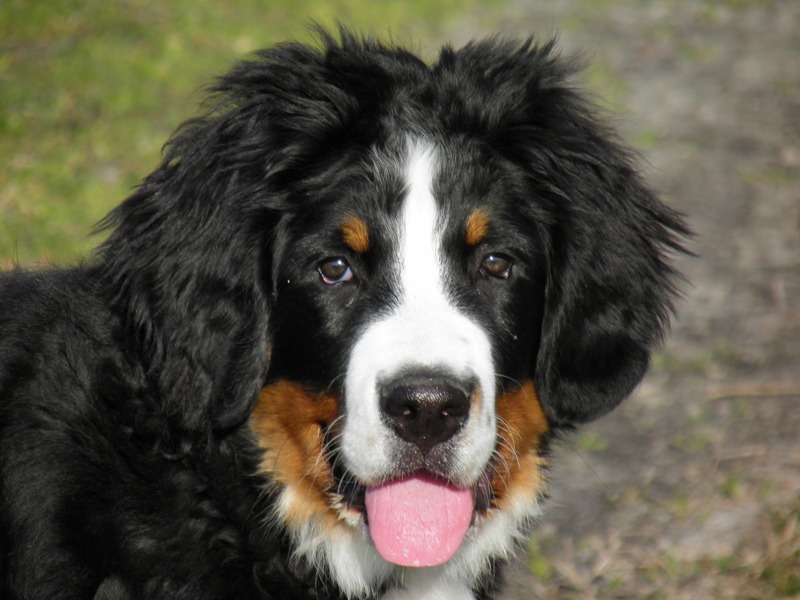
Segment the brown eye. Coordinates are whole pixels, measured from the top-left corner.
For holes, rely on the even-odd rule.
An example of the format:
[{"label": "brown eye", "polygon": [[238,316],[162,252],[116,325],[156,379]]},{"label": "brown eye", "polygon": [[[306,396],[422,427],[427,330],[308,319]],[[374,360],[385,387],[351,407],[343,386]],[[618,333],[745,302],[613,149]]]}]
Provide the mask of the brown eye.
[{"label": "brown eye", "polygon": [[482,275],[502,279],[508,279],[511,272],[512,262],[510,258],[500,254],[490,254],[484,258],[479,270]]},{"label": "brown eye", "polygon": [[332,285],[349,281],[353,278],[353,272],[346,260],[342,258],[337,257],[322,262],[318,267],[318,271],[323,282],[329,285]]}]

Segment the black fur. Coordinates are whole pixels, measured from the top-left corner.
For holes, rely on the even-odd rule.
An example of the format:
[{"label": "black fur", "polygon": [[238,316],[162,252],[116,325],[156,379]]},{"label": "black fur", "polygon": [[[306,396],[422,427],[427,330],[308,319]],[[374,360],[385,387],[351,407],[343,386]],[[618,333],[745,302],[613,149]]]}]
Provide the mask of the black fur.
[{"label": "black fur", "polygon": [[[533,377],[554,428],[594,419],[615,407],[640,380],[668,321],[675,275],[667,258],[686,231],[676,215],[659,203],[637,175],[631,155],[593,115],[593,111],[568,82],[574,68],[556,56],[552,47],[488,40],[457,50],[446,48],[432,68],[406,52],[344,34],[339,42],[322,33],[322,49],[292,43],[262,52],[219,80],[210,114],[186,124],[171,140],[162,164],[105,222],[113,231],[92,262],[67,271],[11,272],[0,277],[0,595],[3,599],[104,598],[339,598],[335,583],[290,557],[290,541],[279,525],[266,521],[272,498],[256,469],[259,451],[246,422],[262,385],[276,373],[299,380],[333,381],[343,352],[332,343],[336,329],[281,276],[293,259],[283,249],[299,242],[321,214],[346,210],[349,200],[329,193],[349,185],[371,144],[389,145],[406,131],[442,142],[457,163],[461,144],[478,144],[506,162],[506,184],[520,199],[507,214],[534,238],[541,270],[533,273],[517,313],[538,304],[520,335],[526,347],[497,351],[503,362],[522,352],[530,367],[515,375]],[[315,348],[277,330],[288,318],[303,320],[297,330],[330,331]],[[386,199],[376,198],[373,210],[380,214]]]}]

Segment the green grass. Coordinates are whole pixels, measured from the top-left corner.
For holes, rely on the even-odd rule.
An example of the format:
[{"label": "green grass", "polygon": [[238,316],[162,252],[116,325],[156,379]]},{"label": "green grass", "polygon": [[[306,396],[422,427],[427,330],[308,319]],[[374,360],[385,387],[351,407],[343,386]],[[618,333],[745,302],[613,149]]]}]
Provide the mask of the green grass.
[{"label": "green grass", "polygon": [[609,63],[600,57],[596,57],[589,65],[586,74],[586,83],[588,88],[594,91],[596,100],[600,107],[612,114],[627,112],[627,103],[626,99],[630,92],[623,74],[614,69]]},{"label": "green grass", "polygon": [[590,453],[600,453],[606,451],[609,447],[609,440],[603,436],[590,430],[579,432],[576,441],[576,446],[582,451]]},{"label": "green grass", "polygon": [[309,39],[308,23],[312,20],[330,26],[339,21],[359,30],[414,43],[424,52],[440,41],[445,26],[485,3],[478,0],[385,0],[377,3],[360,0],[222,0],[179,0],[157,3],[146,0],[111,2],[96,0],[6,0],[0,3],[0,267],[45,262],[68,263],[87,253],[99,240],[88,235],[95,223],[157,165],[163,143],[182,121],[196,114],[203,98],[202,87],[236,60],[254,50],[286,39]]},{"label": "green grass", "polygon": [[532,537],[529,542],[528,553],[528,560],[527,565],[530,572],[540,581],[547,581],[554,575],[554,568],[548,559],[546,553],[542,551],[536,538]]},{"label": "green grass", "polygon": [[776,189],[786,188],[796,184],[799,178],[798,174],[793,170],[787,167],[781,166],[761,166],[744,168],[739,170],[739,177],[746,183],[755,186]]},{"label": "green grass", "polygon": [[788,598],[800,598],[800,499],[793,508],[785,513],[773,513],[771,521],[771,528],[773,536],[770,541],[764,563],[760,565],[755,583],[762,595],[757,597]]}]

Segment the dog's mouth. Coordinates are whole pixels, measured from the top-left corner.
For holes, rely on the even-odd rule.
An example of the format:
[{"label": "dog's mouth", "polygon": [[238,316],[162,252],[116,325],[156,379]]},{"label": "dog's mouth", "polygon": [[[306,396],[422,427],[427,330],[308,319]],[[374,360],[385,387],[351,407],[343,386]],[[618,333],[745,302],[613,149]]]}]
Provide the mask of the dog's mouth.
[{"label": "dog's mouth", "polygon": [[427,470],[420,470],[390,479],[377,485],[364,485],[344,473],[336,474],[337,494],[345,508],[361,515],[378,552],[389,562],[403,566],[421,567],[439,565],[450,559],[459,549],[470,528],[480,516],[486,513],[491,506],[493,496],[491,482],[492,466],[488,465],[482,476],[471,486],[461,486]]},{"label": "dog's mouth", "polygon": [[[458,480],[455,453],[458,449],[455,439],[441,443],[424,453],[412,444],[402,445],[391,463],[393,470],[379,481],[364,480],[355,476],[338,443],[342,436],[343,419],[338,418],[340,403],[335,397],[325,394],[313,394],[300,385],[283,380],[262,389],[260,400],[253,412],[252,427],[264,452],[259,466],[266,477],[292,490],[280,503],[280,518],[293,530],[304,532],[310,518],[318,518],[329,527],[349,527],[354,531],[365,525],[377,549],[392,563],[420,566],[441,563],[469,536],[470,526],[478,526],[492,515],[515,507],[510,498],[521,498],[533,504],[543,489],[543,459],[539,447],[549,427],[531,382],[513,392],[497,397],[497,414],[505,425],[498,433],[491,457],[477,478]],[[446,539],[433,556],[425,553],[425,545],[438,538]],[[417,541],[410,545],[410,532]],[[452,528],[441,534],[441,527]]]}]

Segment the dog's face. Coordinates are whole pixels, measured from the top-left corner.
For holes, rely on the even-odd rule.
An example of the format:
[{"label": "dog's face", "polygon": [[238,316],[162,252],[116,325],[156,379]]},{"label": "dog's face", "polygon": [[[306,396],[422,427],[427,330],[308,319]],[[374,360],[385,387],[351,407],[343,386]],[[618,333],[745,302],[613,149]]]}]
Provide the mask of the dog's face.
[{"label": "dog's face", "polygon": [[148,359],[149,377],[158,384],[165,412],[179,430],[212,429],[216,435],[247,434],[264,454],[259,466],[275,501],[267,520],[289,530],[295,554],[326,570],[345,593],[363,595],[395,581],[440,576],[456,585],[476,585],[493,561],[508,556],[539,514],[546,444],[553,431],[595,418],[614,408],[640,381],[670,312],[674,275],[667,257],[685,231],[679,218],[655,199],[634,170],[629,152],[593,117],[590,108],[565,81],[571,70],[546,47],[487,41],[443,53],[432,67],[402,51],[345,36],[341,43],[325,38],[323,50],[288,44],[235,69],[220,81],[221,110],[179,132],[161,166],[111,218],[117,227],[103,249],[104,271]]},{"label": "dog's face", "polygon": [[[316,199],[286,226],[284,252],[275,271],[276,290],[270,382],[256,411],[255,423],[267,452],[263,467],[287,485],[284,496],[286,518],[300,528],[307,526],[309,507],[317,506],[316,518],[353,523],[379,518],[380,505],[366,513],[365,496],[382,485],[420,476],[439,480],[444,491],[468,490],[466,524],[475,524],[501,505],[511,506],[517,497],[532,510],[541,491],[538,446],[548,427],[532,384],[544,301],[547,231],[542,223],[528,222],[520,215],[522,175],[502,157],[477,144],[437,147],[433,143],[407,138],[397,148],[368,149],[349,174],[335,171],[335,182],[323,182],[328,197]],[[429,552],[419,559],[409,544],[404,564],[427,566],[438,559]],[[291,456],[286,444],[295,442],[289,428],[307,430],[296,434],[303,439]],[[445,549],[439,563],[451,557]]]}]

